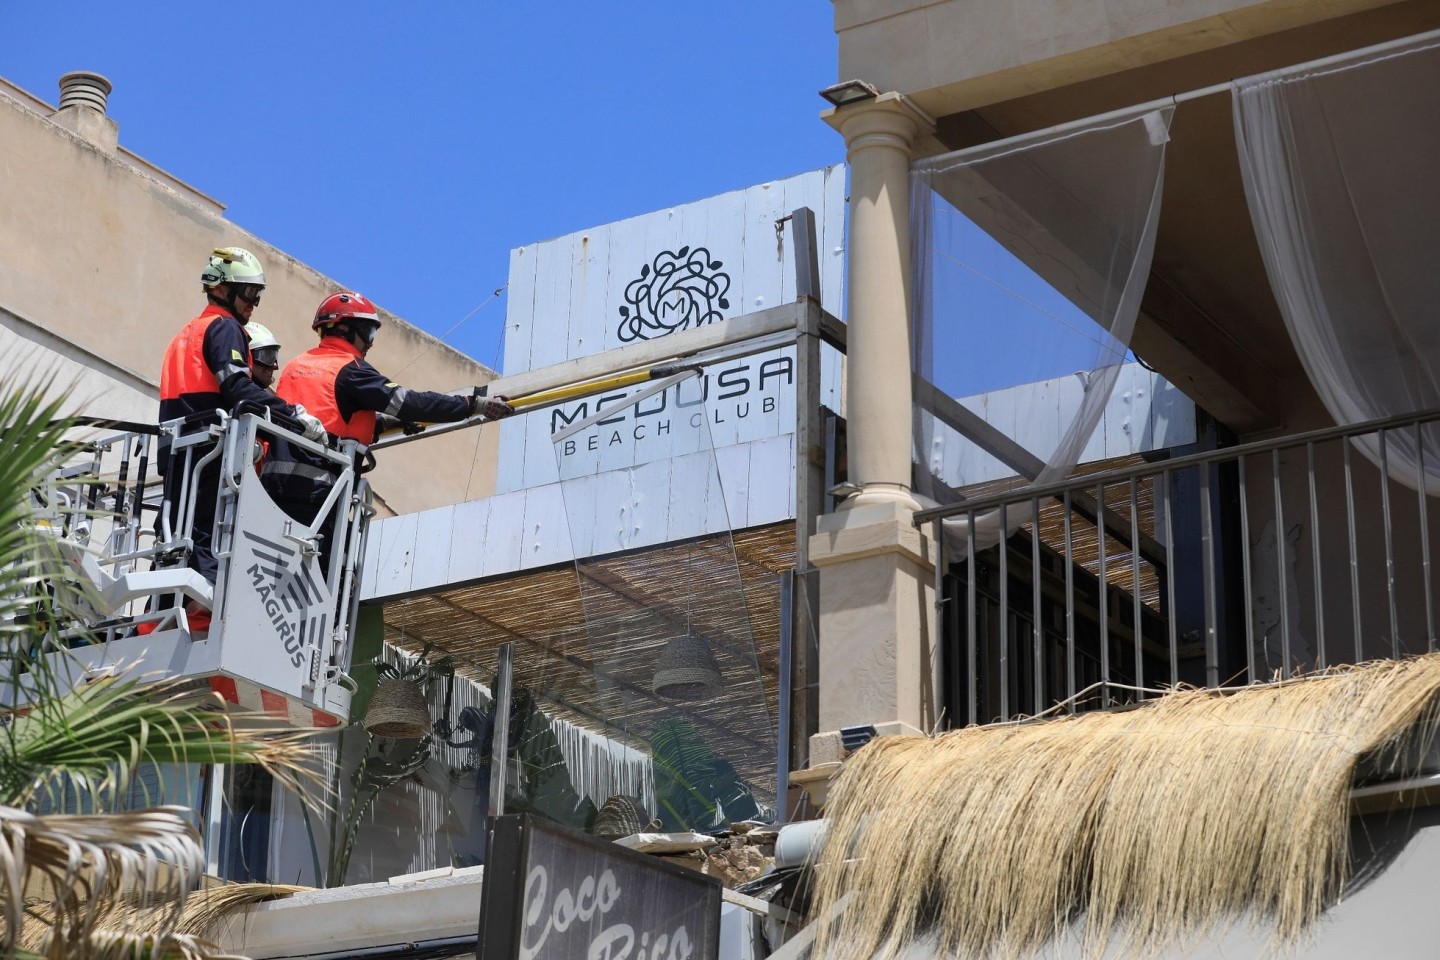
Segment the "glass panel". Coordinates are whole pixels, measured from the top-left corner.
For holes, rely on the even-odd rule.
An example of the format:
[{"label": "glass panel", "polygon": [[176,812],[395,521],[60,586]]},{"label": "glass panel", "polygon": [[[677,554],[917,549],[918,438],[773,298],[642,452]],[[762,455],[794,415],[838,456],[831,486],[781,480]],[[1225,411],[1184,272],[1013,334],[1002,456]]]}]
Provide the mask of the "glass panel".
[{"label": "glass panel", "polygon": [[[1160,202],[1170,109],[1023,142],[971,149],[919,162],[912,166],[913,256],[915,283],[913,346],[915,370],[939,395],[920,393],[916,411],[917,491],[937,502],[954,502],[962,488],[1018,476],[1046,481],[1064,478],[1077,463],[1106,455],[1092,438],[1127,359],[1129,343],[1149,269]],[[1019,444],[1022,456],[994,457],[981,432],[964,429],[966,413]],[[998,525],[976,523],[980,548],[999,540]],[[1011,527],[1027,518],[1019,509],[1010,517]]]},{"label": "glass panel", "polygon": [[[727,821],[769,816],[774,804],[775,736],[738,569],[726,503],[713,450],[703,379],[691,376],[660,389],[644,391],[553,438],[583,611],[583,632],[561,669],[532,692],[539,709],[555,711],[564,723],[553,726],[578,762],[566,764],[571,789],[584,800],[566,814],[570,795],[545,778],[530,778],[526,801],[547,815],[603,832],[630,831],[647,824],[671,830],[709,828]],[[659,414],[620,421],[625,405]],[[545,756],[532,746],[536,760],[520,759],[532,767]]]}]

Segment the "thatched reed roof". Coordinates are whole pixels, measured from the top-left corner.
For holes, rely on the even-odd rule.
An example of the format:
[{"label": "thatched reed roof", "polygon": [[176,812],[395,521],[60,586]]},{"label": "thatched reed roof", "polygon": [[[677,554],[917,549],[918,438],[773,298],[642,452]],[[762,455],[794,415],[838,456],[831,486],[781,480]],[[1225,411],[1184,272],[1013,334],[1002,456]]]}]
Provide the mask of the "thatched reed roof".
[{"label": "thatched reed roof", "polygon": [[[407,651],[417,652],[426,644],[456,659],[458,672],[480,682],[491,682],[500,645],[515,642],[515,682],[535,695],[542,710],[602,734],[644,745],[656,721],[673,716],[690,721],[714,752],[730,761],[752,786],[773,780],[780,618],[778,574],[794,564],[794,523],[783,523],[607,556],[577,565],[570,564],[385,603],[385,639]],[[651,691],[656,665],[669,639],[683,635],[701,636],[709,643],[725,683],[721,694],[704,702],[678,703],[661,699]]]},{"label": "thatched reed roof", "polygon": [[1272,926],[1278,948],[1295,943],[1345,887],[1349,841],[1348,796],[1360,757],[1377,753],[1392,763],[1435,732],[1440,654],[1410,660],[1375,662],[1291,681],[1228,692],[1186,689],[1133,708],[1045,721],[963,729],[933,738],[879,738],[848,760],[831,790],[826,845],[822,867],[813,915],[822,917],[849,891],[856,893],[811,954],[833,960],[900,957],[917,939],[934,938],[937,957],[1015,958],[1039,955],[1058,938],[1078,939],[1087,955],[1157,956],[1248,917]]}]

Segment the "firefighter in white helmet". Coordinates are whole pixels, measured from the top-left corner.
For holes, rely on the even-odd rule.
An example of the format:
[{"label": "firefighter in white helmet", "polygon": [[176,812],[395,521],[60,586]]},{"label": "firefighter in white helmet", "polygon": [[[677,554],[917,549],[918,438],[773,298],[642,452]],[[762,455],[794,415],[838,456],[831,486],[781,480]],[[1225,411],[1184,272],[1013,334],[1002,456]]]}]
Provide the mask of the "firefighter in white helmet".
[{"label": "firefighter in white helmet", "polygon": [[257,322],[251,321],[244,326],[250,340],[250,346],[252,377],[259,386],[273,392],[275,379],[279,369],[279,351],[281,345],[269,328]]}]

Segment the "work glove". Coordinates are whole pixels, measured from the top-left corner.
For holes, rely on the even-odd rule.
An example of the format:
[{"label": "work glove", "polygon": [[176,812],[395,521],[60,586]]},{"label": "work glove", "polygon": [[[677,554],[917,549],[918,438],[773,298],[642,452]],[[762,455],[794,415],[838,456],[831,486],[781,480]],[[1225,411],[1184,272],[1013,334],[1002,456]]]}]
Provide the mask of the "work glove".
[{"label": "work glove", "polygon": [[305,439],[317,442],[323,442],[326,436],[325,428],[319,419],[308,413],[302,405],[295,404],[293,418],[302,426],[302,435]]},{"label": "work glove", "polygon": [[477,393],[471,396],[471,416],[479,415],[484,417],[488,420],[498,420],[507,417],[515,412],[505,396],[488,397]]},{"label": "work glove", "polygon": [[421,433],[425,430],[425,425],[418,423],[401,421],[400,426],[404,435],[411,436]]}]

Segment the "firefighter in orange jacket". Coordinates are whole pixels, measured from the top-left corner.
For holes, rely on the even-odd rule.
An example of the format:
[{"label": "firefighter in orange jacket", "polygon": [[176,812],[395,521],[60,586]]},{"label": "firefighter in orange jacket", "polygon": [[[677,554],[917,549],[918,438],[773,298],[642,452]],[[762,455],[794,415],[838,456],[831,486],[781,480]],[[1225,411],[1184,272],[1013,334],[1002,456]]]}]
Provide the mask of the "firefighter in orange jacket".
[{"label": "firefighter in orange jacket", "polygon": [[[318,308],[311,326],[320,336],[319,345],[291,360],[283,369],[275,389],[278,396],[315,414],[331,437],[354,439],[368,445],[377,438],[383,418],[414,430],[418,424],[462,421],[478,414],[494,421],[514,412],[504,397],[485,397],[410,390],[389,380],[364,360],[382,324],[375,305],[361,294],[347,291],[328,296]],[[290,516],[306,524],[312,524],[336,478],[328,463],[281,439],[273,444],[262,471],[262,481],[276,503]],[[328,570],[329,539],[326,540],[322,568]]]},{"label": "firefighter in orange jacket", "polygon": [[[181,329],[165,350],[160,379],[160,422],[221,411],[231,413],[240,403],[250,401],[301,422],[307,436],[323,437],[323,429],[318,419],[265,391],[252,380],[249,338],[244,326],[259,302],[266,283],[258,258],[244,248],[228,247],[213,250],[201,277],[209,305]],[[218,566],[212,547],[220,468],[217,460],[201,470],[196,482],[194,520],[191,536],[193,544],[189,565],[213,584]],[[177,520],[180,490],[184,479],[180,462],[171,465],[167,440],[162,436],[158,462],[171,512],[172,529]],[[209,615],[192,608],[202,621]],[[204,627],[192,616],[192,628]],[[192,429],[204,429],[205,423],[197,422]]]}]

